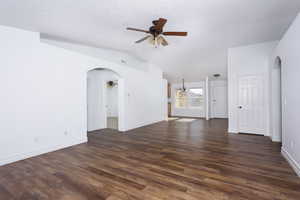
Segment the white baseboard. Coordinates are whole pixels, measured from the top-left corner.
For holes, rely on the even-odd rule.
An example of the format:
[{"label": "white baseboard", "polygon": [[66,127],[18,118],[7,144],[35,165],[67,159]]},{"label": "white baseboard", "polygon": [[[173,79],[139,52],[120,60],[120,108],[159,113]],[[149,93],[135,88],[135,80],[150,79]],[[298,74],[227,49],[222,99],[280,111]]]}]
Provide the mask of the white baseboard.
[{"label": "white baseboard", "polygon": [[73,139],[73,140],[69,142],[64,144],[60,144],[52,146],[45,147],[40,149],[28,152],[12,155],[5,158],[1,158],[0,161],[0,166],[1,166],[18,161],[33,157],[43,154],[55,151],[69,147],[83,143],[86,143],[87,141],[87,137],[79,139]]},{"label": "white baseboard", "polygon": [[283,156],[288,162],[294,170],[299,177],[300,177],[300,164],[295,161],[295,159],[293,159],[291,155],[283,148],[282,148],[281,152]]},{"label": "white baseboard", "polygon": [[275,138],[271,137],[272,142],[282,142],[280,138]]},{"label": "white baseboard", "polygon": [[232,129],[228,129],[228,133],[231,133],[238,134],[238,130]]},{"label": "white baseboard", "polygon": [[279,136],[275,136],[272,134],[271,133],[269,137],[271,138],[272,142],[282,142],[281,138]]}]

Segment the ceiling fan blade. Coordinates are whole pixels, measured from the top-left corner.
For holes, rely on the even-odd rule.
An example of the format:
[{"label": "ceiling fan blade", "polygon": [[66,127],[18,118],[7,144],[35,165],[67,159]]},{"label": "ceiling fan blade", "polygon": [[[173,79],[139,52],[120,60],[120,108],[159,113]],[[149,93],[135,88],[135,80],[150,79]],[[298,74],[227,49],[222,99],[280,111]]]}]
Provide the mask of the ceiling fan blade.
[{"label": "ceiling fan blade", "polygon": [[147,36],[135,42],[136,43],[140,43],[146,40],[152,36]]},{"label": "ceiling fan blade", "polygon": [[186,32],[164,32],[161,34],[165,35],[170,36],[187,36],[188,33]]},{"label": "ceiling fan blade", "polygon": [[166,39],[161,36],[162,40],[161,44],[164,46],[167,46],[168,44],[169,43],[165,40]]},{"label": "ceiling fan blade", "polygon": [[167,21],[167,20],[163,18],[159,18],[159,21],[158,19],[156,26],[155,24],[155,29],[158,30],[162,30]]},{"label": "ceiling fan blade", "polygon": [[135,28],[132,28],[128,27],[127,30],[136,31],[140,32],[149,33],[149,31]]}]

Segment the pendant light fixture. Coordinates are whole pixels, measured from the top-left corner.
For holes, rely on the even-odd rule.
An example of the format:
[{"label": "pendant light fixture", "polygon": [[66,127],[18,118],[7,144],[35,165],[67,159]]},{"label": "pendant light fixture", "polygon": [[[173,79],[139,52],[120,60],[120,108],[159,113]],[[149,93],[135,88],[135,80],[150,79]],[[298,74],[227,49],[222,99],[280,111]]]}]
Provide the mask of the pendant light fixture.
[{"label": "pendant light fixture", "polygon": [[180,89],[182,93],[185,93],[186,91],[185,85],[185,81],[186,80],[182,79],[182,88]]}]

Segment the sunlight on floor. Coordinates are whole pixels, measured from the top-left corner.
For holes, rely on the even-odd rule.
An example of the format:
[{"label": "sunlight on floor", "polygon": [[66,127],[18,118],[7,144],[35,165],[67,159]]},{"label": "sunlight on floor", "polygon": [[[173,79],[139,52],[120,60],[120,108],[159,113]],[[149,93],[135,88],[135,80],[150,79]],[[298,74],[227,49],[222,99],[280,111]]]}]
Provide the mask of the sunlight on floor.
[{"label": "sunlight on floor", "polygon": [[192,122],[198,119],[183,118],[176,121],[179,122]]},{"label": "sunlight on floor", "polygon": [[172,121],[180,119],[178,118],[170,117],[169,116],[168,121]]}]

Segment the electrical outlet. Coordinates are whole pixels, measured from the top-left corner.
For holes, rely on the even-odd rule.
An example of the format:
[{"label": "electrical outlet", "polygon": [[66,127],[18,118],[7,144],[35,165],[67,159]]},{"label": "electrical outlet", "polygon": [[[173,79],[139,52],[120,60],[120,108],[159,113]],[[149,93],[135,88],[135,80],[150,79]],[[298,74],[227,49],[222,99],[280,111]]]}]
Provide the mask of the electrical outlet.
[{"label": "electrical outlet", "polygon": [[292,150],[294,147],[294,141],[291,141],[290,144]]}]

